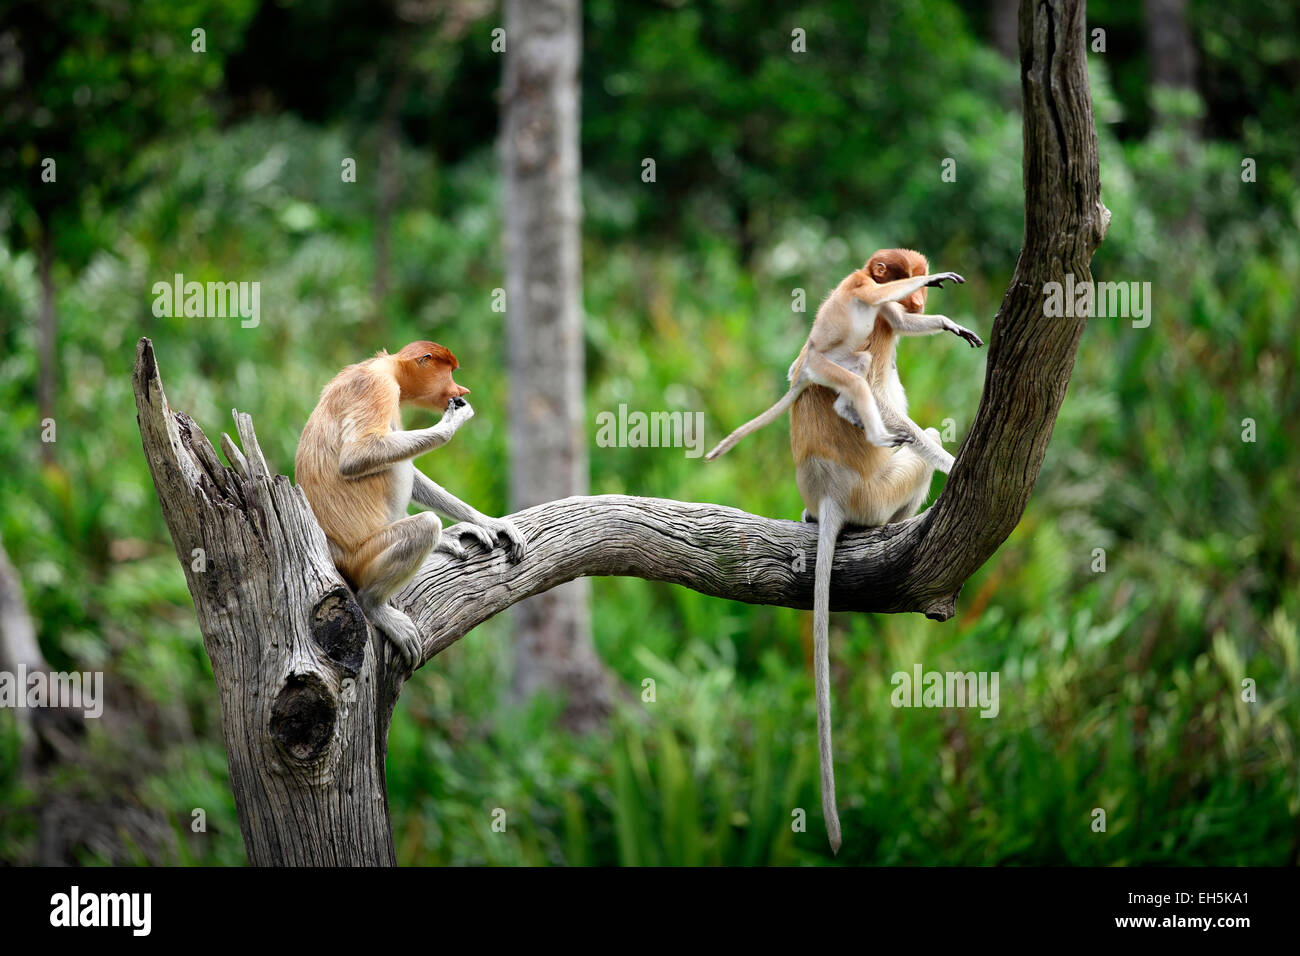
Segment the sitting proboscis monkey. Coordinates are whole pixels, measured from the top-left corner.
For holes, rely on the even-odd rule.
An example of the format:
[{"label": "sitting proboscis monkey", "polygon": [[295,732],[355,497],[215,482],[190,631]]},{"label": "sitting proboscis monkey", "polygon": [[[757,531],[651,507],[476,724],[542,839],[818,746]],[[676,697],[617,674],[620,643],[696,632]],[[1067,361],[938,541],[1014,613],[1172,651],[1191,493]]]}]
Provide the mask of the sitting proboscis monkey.
[{"label": "sitting proboscis monkey", "polygon": [[[427,341],[416,341],[392,355],[381,350],[375,357],[344,368],[325,388],[301,435],[295,462],[296,478],[327,538],[334,563],[355,592],[364,613],[397,648],[410,671],[422,661],[422,640],[408,615],[386,603],[413,576],[433,549],[465,557],[464,538],[473,538],[489,551],[501,537],[509,543],[511,560],[521,560],[526,541],[511,521],[485,516],[425,476],[412,460],[446,443],[474,414],[463,396],[470,392],[452,379],[459,362],[446,347]],[[444,411],[441,420],[432,427],[409,431],[402,428],[400,409],[403,404]],[[459,523],[444,532],[438,516],[430,511],[407,515],[412,499]]]},{"label": "sitting proboscis monkey", "polygon": [[[845,525],[875,526],[904,520],[916,514],[926,502],[935,469],[947,474],[954,463],[935,428],[922,429],[909,418],[907,398],[898,374],[896,352],[899,337],[951,332],[975,348],[984,344],[978,335],[942,315],[926,314],[927,287],[919,286],[897,301],[882,302],[863,341],[841,360],[844,370],[861,379],[887,432],[906,436],[908,442],[897,448],[884,447],[870,438],[848,393],[813,383],[797,395],[790,410],[790,434],[798,490],[805,503],[804,519],[819,523],[814,592],[814,665],[823,812],[832,849],[837,852],[842,842],[836,803],[831,735],[828,637],[831,569],[838,537]],[[927,257],[910,249],[886,249],[875,252],[862,270],[880,287],[896,287],[907,279],[928,278]],[[808,348],[790,368],[790,379],[797,382]]]}]

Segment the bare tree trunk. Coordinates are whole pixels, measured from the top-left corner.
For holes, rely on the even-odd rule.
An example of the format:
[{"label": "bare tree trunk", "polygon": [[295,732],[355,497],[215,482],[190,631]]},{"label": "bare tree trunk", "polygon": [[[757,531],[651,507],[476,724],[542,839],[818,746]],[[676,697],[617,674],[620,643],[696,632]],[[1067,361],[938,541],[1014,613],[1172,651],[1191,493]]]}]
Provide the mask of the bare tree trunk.
[{"label": "bare tree trunk", "polygon": [[391,325],[388,319],[387,302],[391,281],[391,240],[392,216],[401,189],[400,158],[401,135],[400,112],[402,103],[411,80],[411,73],[406,67],[404,50],[397,54],[399,73],[385,97],[378,132],[377,190],[374,241],[375,268],[372,294],[374,315],[372,327],[378,338],[383,342]]},{"label": "bare tree trunk", "polygon": [[[43,792],[45,779],[65,763],[75,763],[80,755],[77,744],[85,729],[84,713],[70,707],[54,706],[52,700],[49,706],[36,708],[18,707],[12,709],[20,729],[19,770],[28,787],[38,793]],[[34,625],[27,607],[18,573],[0,541],[0,671],[15,675],[50,674],[50,668],[40,649]],[[35,810],[38,834],[36,864],[43,866],[62,865],[67,859],[67,827],[60,825],[60,807],[43,800]],[[19,683],[20,693],[25,693],[26,683]]]},{"label": "bare tree trunk", "polygon": [[233,467],[223,467],[203,432],[184,414],[172,413],[163,390],[151,343],[143,338],[137,348],[134,389],[143,444],[167,524],[194,600],[221,703],[222,728],[243,840],[253,865],[392,865],[395,861],[384,782],[387,730],[401,681],[389,664],[384,640],[368,626],[360,608],[331,562],[324,537],[301,490],[265,465],[249,416],[234,412],[243,452],[224,434],[221,445]]},{"label": "bare tree trunk", "polygon": [[1186,0],[1144,0],[1144,6],[1150,64],[1150,81],[1152,86],[1161,86],[1190,90],[1195,88],[1195,51],[1187,21]]},{"label": "bare tree trunk", "polygon": [[[0,541],[0,670],[18,674],[20,668],[28,673],[48,671],[48,667],[37,642],[35,630],[24,597],[20,579]],[[13,711],[21,727],[29,728],[32,711],[24,707],[17,707]],[[25,736],[24,744],[30,740]]]},{"label": "bare tree trunk", "polygon": [[[1170,116],[1162,104],[1161,90],[1195,91],[1196,54],[1187,19],[1186,0],[1144,0],[1150,73],[1151,105],[1157,124],[1174,124],[1178,134],[1174,144],[1175,163],[1185,168],[1190,167],[1194,160],[1200,135],[1200,122],[1196,116],[1178,114]],[[1200,236],[1204,235],[1204,223],[1198,208],[1189,206],[1174,218],[1174,227],[1178,233]]]},{"label": "bare tree trunk", "polygon": [[[404,675],[334,569],[323,536],[300,489],[266,467],[248,415],[234,414],[244,451],[223,435],[227,468],[192,420],[167,405],[151,343],[139,341],[133,381],[142,440],[163,511],[192,593],[221,701],[222,725],[242,831],[251,862],[282,864],[392,863],[394,855],[383,782],[387,730]],[[1100,202],[1097,144],[1087,77],[1082,0],[1025,0],[1020,21],[1026,203],[1024,246],[990,337],[987,374],[980,407],[942,495],[928,511],[907,521],[846,534],[835,552],[831,604],[836,610],[919,611],[938,621],[952,617],[963,582],[995,552],[1017,524],[1039,472],[1086,319],[1045,317],[1045,283],[1071,275],[1090,282],[1089,259],[1106,232],[1110,214]],[[811,606],[816,530],[803,523],[762,518],[721,506],[624,496],[570,497],[511,516],[531,543],[525,559],[512,564],[497,550],[460,559],[435,553],[393,601],[413,618],[424,637],[421,665],[482,622],[518,602],[584,576],[627,575],[666,581],[734,600],[806,608]]]},{"label": "bare tree trunk", "polygon": [[996,49],[1009,59],[1014,60],[1019,56],[1018,31],[1018,10],[1019,0],[991,0],[990,23],[991,37]]},{"label": "bare tree trunk", "polygon": [[[510,497],[514,510],[587,491],[588,464],[584,431],[584,353],[581,291],[579,109],[578,77],[581,41],[580,0],[507,0],[505,7],[506,41],[501,148],[504,182],[508,356],[510,379],[509,421],[511,458]],[[540,690],[560,693],[566,700],[565,721],[571,727],[584,730],[600,724],[610,708],[608,680],[591,639],[588,582],[576,581],[520,605],[515,614],[515,695],[523,699]]]}]

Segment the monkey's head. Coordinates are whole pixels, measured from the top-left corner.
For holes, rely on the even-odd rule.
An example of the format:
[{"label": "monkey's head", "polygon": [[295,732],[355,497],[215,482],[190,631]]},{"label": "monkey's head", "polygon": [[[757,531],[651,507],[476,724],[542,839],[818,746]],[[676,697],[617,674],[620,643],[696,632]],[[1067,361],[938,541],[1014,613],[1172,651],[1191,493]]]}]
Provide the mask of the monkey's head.
[{"label": "monkey's head", "polygon": [[[875,252],[866,263],[864,269],[876,283],[882,283],[927,274],[929,267],[927,258],[917,251],[908,249],[883,249]],[[924,313],[928,289],[923,288],[898,302],[906,312]]]},{"label": "monkey's head", "polygon": [[427,341],[417,341],[409,344],[394,355],[396,375],[401,391],[400,400],[439,411],[444,411],[452,400],[468,394],[470,390],[454,382],[452,374],[460,365],[452,352],[439,344]]}]

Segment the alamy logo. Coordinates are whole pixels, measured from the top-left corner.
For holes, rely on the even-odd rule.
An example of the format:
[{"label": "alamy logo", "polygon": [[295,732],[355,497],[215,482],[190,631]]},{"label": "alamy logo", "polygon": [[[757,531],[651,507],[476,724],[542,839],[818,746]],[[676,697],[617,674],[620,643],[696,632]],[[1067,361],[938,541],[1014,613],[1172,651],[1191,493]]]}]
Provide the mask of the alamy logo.
[{"label": "alamy logo", "polygon": [[0,707],[16,708],[54,708],[81,709],[85,718],[99,718],[103,711],[103,672],[62,672],[28,671],[25,664],[20,664],[16,672],[0,671]]},{"label": "alamy logo", "polygon": [[596,443],[598,447],[671,447],[686,448],[686,458],[699,458],[703,453],[704,412],[661,411],[649,413],[638,411],[628,412],[627,404],[619,404],[617,416],[611,411],[600,411],[595,418],[597,428]]},{"label": "alamy logo", "polygon": [[151,893],[81,893],[77,885],[72,885],[69,893],[56,893],[51,898],[50,925],[56,927],[130,927],[134,936],[148,936],[151,931]]},{"label": "alamy logo", "polygon": [[1076,283],[1073,273],[1066,273],[1064,284],[1053,281],[1045,284],[1043,290],[1044,298],[1043,313],[1046,318],[1064,317],[1133,318],[1133,328],[1145,328],[1150,325],[1151,282],[1102,282],[1088,281]]},{"label": "alamy logo", "polygon": [[910,707],[943,708],[980,706],[980,717],[995,718],[999,711],[999,672],[923,672],[922,664],[914,664],[912,673],[901,671],[892,674],[891,683],[896,686],[891,695],[891,703],[895,708]]},{"label": "alamy logo", "polygon": [[154,296],[153,314],[158,317],[201,317],[213,318],[240,317],[242,328],[256,328],[260,322],[260,281],[222,282],[210,281],[205,284],[197,281],[184,282],[183,274],[177,273],[170,283],[164,280],[153,283],[152,292]]}]

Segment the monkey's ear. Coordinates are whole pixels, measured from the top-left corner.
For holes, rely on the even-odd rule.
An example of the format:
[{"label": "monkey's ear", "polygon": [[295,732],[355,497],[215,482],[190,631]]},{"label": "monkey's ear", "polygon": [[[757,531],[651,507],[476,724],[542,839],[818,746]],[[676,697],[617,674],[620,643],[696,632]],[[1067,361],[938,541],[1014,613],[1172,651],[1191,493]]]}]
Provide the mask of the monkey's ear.
[{"label": "monkey's ear", "polygon": [[416,360],[418,366],[423,367],[429,364],[433,359],[433,353],[425,353]]},{"label": "monkey's ear", "polygon": [[884,262],[876,262],[872,268],[872,272],[877,280],[882,279],[887,275],[888,268]]}]

